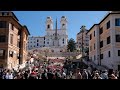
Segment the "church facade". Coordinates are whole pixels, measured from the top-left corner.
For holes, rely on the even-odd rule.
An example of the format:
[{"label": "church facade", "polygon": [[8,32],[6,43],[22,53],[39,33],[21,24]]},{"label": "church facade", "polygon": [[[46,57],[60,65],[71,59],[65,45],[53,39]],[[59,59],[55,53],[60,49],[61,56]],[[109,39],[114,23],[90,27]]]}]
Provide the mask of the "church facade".
[{"label": "church facade", "polygon": [[35,36],[29,37],[28,42],[28,48],[29,50],[37,48],[48,48],[52,50],[56,48],[57,52],[59,48],[61,49],[62,47],[65,51],[65,48],[67,48],[68,41],[67,26],[67,20],[65,16],[62,16],[60,22],[60,29],[58,29],[57,23],[58,23],[56,18],[55,27],[54,29],[53,27],[53,21],[51,17],[47,17],[46,22],[46,35],[42,37],[37,37]]}]

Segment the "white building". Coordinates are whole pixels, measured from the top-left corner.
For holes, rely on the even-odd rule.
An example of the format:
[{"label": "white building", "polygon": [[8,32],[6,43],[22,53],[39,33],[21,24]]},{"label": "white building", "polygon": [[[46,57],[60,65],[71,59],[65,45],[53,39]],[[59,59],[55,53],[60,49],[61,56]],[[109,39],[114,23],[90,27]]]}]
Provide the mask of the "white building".
[{"label": "white building", "polygon": [[31,49],[43,47],[46,47],[54,49],[57,48],[57,49],[60,48],[64,47],[65,48],[67,46],[68,42],[67,26],[67,20],[65,16],[62,16],[60,22],[60,26],[61,26],[59,30],[57,27],[57,19],[56,21],[56,25],[54,26],[56,26],[54,30],[53,27],[53,21],[51,17],[47,17],[46,22],[46,35],[43,37],[29,37],[28,47],[29,51]]},{"label": "white building", "polygon": [[89,59],[95,63],[99,65],[107,66],[108,68],[117,70],[120,65],[120,11],[112,11],[114,12],[109,12],[100,22],[99,24],[94,24],[90,29],[88,33],[89,37],[90,35],[89,46]]},{"label": "white building", "polygon": [[28,49],[30,50],[31,49],[43,47],[45,46],[45,37],[41,37],[37,36],[39,37],[32,37],[34,36],[28,38]]}]

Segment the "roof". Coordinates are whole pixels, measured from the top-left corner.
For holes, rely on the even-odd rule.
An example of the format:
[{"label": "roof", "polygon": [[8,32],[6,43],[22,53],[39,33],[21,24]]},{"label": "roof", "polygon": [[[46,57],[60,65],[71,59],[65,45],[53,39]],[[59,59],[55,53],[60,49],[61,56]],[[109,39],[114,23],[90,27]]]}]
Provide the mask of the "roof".
[{"label": "roof", "polygon": [[15,14],[11,11],[0,11],[0,13],[7,13],[7,15],[1,15],[4,16],[10,16],[17,20],[18,21],[19,21]]},{"label": "roof", "polygon": [[28,38],[44,38],[44,36],[31,36]]},{"label": "roof", "polygon": [[12,12],[11,12],[14,18],[18,21],[19,21],[15,14]]},{"label": "roof", "polygon": [[88,31],[87,33],[89,33],[91,30],[95,25],[100,25],[98,24],[94,24]]},{"label": "roof", "polygon": [[22,26],[25,27],[28,33],[29,36],[30,34],[30,33],[26,25]]},{"label": "roof", "polygon": [[120,14],[120,13],[116,13],[113,12],[109,13],[99,22],[101,23],[95,24],[91,27],[87,33],[89,33],[94,26],[96,25],[100,25],[109,15],[114,14]]}]

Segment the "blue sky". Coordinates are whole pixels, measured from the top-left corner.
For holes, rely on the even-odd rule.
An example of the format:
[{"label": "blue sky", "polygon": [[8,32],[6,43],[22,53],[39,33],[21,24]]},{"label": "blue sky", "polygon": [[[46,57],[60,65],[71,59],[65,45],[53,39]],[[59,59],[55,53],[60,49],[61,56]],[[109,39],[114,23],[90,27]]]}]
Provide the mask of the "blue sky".
[{"label": "blue sky", "polygon": [[[76,34],[80,31],[80,27],[83,25],[85,25],[88,30],[90,29],[93,24],[96,24],[100,22],[106,14],[108,12],[106,11],[14,11],[15,14],[19,20],[19,21],[22,25],[26,25],[28,28],[31,35],[32,36],[44,36],[45,34],[45,30],[46,26],[45,28],[46,23],[45,25],[46,18],[47,16],[51,16],[53,20],[54,25],[55,25],[55,21],[57,17],[58,23],[58,30],[60,27],[60,19],[62,16],[66,16],[68,21],[68,28],[67,33],[68,31],[68,37],[69,39],[72,38],[76,40]],[[55,26],[54,27],[55,29]]]}]

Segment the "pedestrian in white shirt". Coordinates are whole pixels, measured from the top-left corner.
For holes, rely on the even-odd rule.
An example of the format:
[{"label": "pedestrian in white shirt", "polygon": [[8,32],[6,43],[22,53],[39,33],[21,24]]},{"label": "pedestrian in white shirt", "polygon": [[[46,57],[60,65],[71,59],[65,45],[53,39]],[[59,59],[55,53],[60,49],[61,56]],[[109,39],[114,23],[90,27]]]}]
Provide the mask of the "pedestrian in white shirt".
[{"label": "pedestrian in white shirt", "polygon": [[8,72],[6,74],[5,78],[8,79],[13,79],[13,75],[11,71],[10,73],[9,69]]}]

